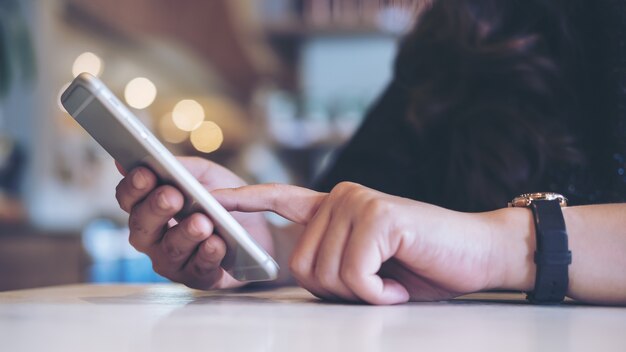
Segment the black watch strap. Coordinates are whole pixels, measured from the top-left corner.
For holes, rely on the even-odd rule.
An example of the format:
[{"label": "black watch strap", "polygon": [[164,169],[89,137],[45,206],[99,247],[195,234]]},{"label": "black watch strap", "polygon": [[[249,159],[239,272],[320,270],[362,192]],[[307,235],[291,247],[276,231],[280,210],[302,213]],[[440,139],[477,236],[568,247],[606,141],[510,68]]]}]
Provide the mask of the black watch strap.
[{"label": "black watch strap", "polygon": [[562,302],[567,292],[569,280],[568,275],[568,267],[571,263],[571,253],[568,248],[568,239],[563,214],[558,200],[534,200],[530,205],[533,215],[536,228],[536,239],[537,247],[534,256],[534,261],[536,265],[536,273],[535,286],[533,292],[528,293],[528,298],[532,303],[541,304],[556,304]]}]

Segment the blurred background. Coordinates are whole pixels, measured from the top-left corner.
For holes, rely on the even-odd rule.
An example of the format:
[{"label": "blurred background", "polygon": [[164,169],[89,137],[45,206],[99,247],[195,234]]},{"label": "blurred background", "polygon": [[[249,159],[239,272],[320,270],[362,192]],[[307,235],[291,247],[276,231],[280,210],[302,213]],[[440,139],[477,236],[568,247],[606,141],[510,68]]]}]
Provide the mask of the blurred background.
[{"label": "blurred background", "polygon": [[165,280],[152,272],[150,261],[127,244],[126,215],[117,206],[113,190],[121,178],[111,158],[67,115],[58,102],[61,92],[78,73],[86,71],[98,76],[111,88],[175,155],[198,155],[229,167],[250,182],[281,182],[306,185],[332,160],[333,152],[350,138],[370,105],[390,79],[392,64],[399,39],[411,26],[424,1],[416,0],[93,0],[0,0],[0,290],[82,282],[152,282]]}]

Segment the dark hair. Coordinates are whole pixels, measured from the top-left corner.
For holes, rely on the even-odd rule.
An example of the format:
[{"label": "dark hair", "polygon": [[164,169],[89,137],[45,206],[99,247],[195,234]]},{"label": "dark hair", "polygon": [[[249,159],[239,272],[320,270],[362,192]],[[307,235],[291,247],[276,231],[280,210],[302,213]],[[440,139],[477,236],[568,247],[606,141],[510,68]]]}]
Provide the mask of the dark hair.
[{"label": "dark hair", "polygon": [[572,204],[626,201],[626,46],[626,0],[436,0],[430,9],[424,12],[412,32],[404,39],[396,61],[394,79],[368,113],[366,119],[349,144],[338,153],[334,167],[324,173],[316,188],[327,192],[337,183],[344,180],[354,181],[387,193],[411,198],[462,211],[481,211],[499,208],[516,195],[527,192],[553,191],[565,194]]},{"label": "dark hair", "polygon": [[519,191],[540,191],[536,187],[545,185],[552,169],[573,170],[590,166],[589,150],[602,132],[591,133],[590,129],[603,130],[603,124],[589,121],[589,113],[595,103],[589,101],[589,87],[595,73],[589,70],[586,27],[590,18],[585,17],[583,0],[438,0],[420,19],[415,28],[405,39],[396,63],[396,79],[409,95],[408,121],[419,137],[421,148],[433,148],[431,163],[445,163],[444,172],[438,188],[443,193],[432,197],[442,200],[425,199],[454,208],[476,210],[493,208]]}]

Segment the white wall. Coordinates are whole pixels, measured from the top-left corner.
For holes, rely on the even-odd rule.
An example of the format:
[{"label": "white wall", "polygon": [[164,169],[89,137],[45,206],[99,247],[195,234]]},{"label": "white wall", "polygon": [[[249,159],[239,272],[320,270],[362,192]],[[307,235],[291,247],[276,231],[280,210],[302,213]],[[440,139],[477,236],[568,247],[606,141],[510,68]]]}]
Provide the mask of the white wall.
[{"label": "white wall", "polygon": [[392,63],[396,52],[397,38],[391,36],[371,34],[356,37],[350,36],[323,37],[312,39],[306,43],[302,55],[302,87],[305,98],[323,102],[331,102],[338,99],[351,99],[360,97],[375,98],[390,80],[392,72]]}]

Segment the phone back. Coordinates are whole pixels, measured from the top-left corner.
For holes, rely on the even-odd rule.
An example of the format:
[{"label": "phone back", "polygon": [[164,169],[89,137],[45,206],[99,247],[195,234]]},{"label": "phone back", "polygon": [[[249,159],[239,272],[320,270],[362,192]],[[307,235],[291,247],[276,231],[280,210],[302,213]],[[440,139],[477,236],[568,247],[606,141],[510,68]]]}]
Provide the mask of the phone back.
[{"label": "phone back", "polygon": [[239,281],[256,281],[271,280],[277,277],[278,267],[274,260],[250,236],[247,232],[176,159],[132,113],[96,78],[87,74],[80,74],[61,96],[62,103],[70,115],[127,171],[141,165],[152,169],[159,178],[160,183],[175,185],[185,196],[185,205],[177,217],[181,218],[194,212],[203,212],[211,218],[219,235],[223,238],[227,246],[226,256],[220,265]]}]

